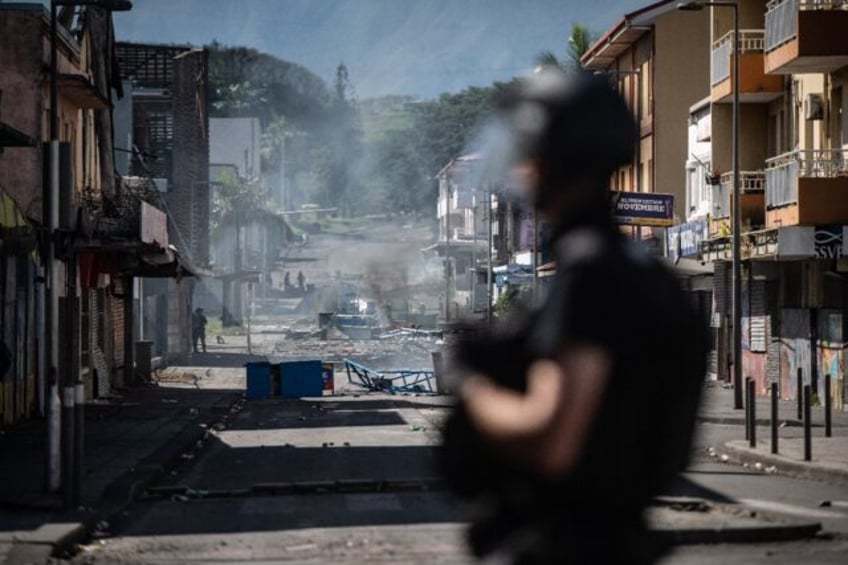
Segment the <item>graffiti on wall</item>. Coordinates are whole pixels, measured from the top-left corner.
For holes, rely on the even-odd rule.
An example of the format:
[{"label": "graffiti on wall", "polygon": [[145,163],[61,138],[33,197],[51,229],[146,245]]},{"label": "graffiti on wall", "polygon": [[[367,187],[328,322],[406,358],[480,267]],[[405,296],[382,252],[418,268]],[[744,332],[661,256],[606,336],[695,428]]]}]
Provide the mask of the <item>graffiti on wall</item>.
[{"label": "graffiti on wall", "polygon": [[[783,309],[781,313],[780,330],[780,394],[782,399],[797,399],[797,377],[799,367],[802,374],[802,385],[811,384],[810,329],[810,312],[806,309]],[[816,358],[818,373],[815,393],[819,399],[824,399],[824,375],[831,374],[831,395],[834,409],[841,409],[842,405],[841,390],[845,364],[844,341],[842,333],[843,315],[839,310],[820,309],[818,313],[818,330],[819,338],[816,350]]]}]

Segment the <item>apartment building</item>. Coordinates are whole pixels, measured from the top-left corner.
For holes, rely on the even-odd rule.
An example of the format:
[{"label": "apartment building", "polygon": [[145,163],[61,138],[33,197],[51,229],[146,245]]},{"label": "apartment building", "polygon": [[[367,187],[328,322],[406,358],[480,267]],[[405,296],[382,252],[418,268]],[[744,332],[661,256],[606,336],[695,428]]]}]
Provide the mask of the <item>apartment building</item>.
[{"label": "apartment building", "polygon": [[[719,334],[718,376],[724,379],[730,372],[731,307],[730,303],[733,172],[732,135],[733,92],[739,92],[739,159],[742,278],[742,372],[755,380],[758,393],[765,395],[771,382],[778,383],[781,398],[796,398],[799,384],[811,384],[819,399],[824,397],[825,375],[831,375],[831,393],[838,407],[844,402],[845,347],[848,324],[844,311],[848,301],[846,229],[848,222],[848,123],[844,113],[848,65],[848,1],[752,0],[738,3],[738,39],[733,26],[731,9],[718,7],[710,9],[711,49],[709,109],[710,121],[710,159],[707,177],[709,238],[701,244],[700,258],[716,262],[713,322]],[[689,175],[690,197],[698,192],[696,175]],[[734,83],[732,69],[738,61],[739,81]],[[734,38],[739,52],[734,54]]]},{"label": "apartment building", "polygon": [[[633,164],[618,169],[612,180],[611,188],[615,191],[672,195],[673,199],[673,217],[678,224],[687,217],[685,186],[685,173],[678,164],[688,159],[686,143],[689,107],[708,93],[709,54],[709,23],[707,14],[685,14],[676,10],[676,2],[660,1],[624,15],[592,44],[580,60],[587,70],[608,74],[630,105],[639,124],[640,138]],[[632,229],[633,234],[641,239],[653,238],[662,243],[664,237],[659,228],[668,224],[647,219],[639,223],[651,230]],[[662,252],[661,243],[656,247]]]},{"label": "apartment building", "polygon": [[142,278],[139,301],[142,321],[139,330],[145,340],[152,342],[153,356],[166,359],[183,356],[190,352],[192,302],[196,280],[190,276],[209,265],[209,177],[208,52],[204,49],[185,46],[118,42],[116,46],[121,76],[128,84],[129,94],[123,113],[124,121],[119,129],[131,155],[126,165],[131,178],[146,179],[155,203],[167,213],[167,240],[177,252],[180,268],[147,274]]}]

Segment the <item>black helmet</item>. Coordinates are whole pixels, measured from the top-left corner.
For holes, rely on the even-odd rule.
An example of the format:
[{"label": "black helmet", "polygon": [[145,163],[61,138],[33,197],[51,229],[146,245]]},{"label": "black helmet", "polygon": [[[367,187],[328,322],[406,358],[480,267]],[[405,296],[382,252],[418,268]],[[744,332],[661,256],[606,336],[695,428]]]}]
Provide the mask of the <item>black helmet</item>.
[{"label": "black helmet", "polygon": [[557,69],[546,68],[518,82],[517,86],[502,100],[500,114],[513,138],[514,147],[512,151],[514,158],[521,161],[531,159],[537,162],[541,190],[558,190],[580,181],[590,181],[604,186],[610,175],[619,167],[632,161],[637,138],[637,128],[631,112],[623,99],[611,85],[608,78],[583,71],[567,74]]}]

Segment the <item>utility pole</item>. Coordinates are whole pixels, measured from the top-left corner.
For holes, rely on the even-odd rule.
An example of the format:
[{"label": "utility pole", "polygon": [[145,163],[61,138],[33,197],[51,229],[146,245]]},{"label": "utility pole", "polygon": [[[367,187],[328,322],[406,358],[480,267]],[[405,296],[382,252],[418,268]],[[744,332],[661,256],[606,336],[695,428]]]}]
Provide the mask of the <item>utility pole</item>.
[{"label": "utility pole", "polygon": [[445,222],[445,282],[445,322],[450,321],[450,280],[451,276],[450,259],[450,217],[451,191],[450,182],[446,180],[446,199]]},{"label": "utility pole", "polygon": [[492,211],[493,203],[493,192],[491,184],[488,193],[488,235],[487,290],[487,321],[490,325],[492,321],[493,282],[493,257],[492,253],[493,243],[493,215]]}]

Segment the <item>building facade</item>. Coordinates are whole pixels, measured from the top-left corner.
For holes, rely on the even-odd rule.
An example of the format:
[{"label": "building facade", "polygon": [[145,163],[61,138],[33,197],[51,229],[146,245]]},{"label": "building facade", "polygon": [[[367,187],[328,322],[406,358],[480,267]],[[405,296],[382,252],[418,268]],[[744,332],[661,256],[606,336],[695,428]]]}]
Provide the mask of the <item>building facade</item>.
[{"label": "building facade", "polygon": [[[742,276],[741,319],[743,376],[755,379],[757,394],[767,394],[771,383],[777,383],[781,399],[796,399],[801,385],[810,385],[817,399],[824,399],[826,380],[837,408],[845,402],[845,346],[848,335],[845,307],[848,303],[846,229],[848,218],[848,175],[846,160],[848,123],[845,117],[848,40],[843,32],[848,24],[848,2],[840,1],[755,0],[738,3],[738,37],[732,21],[732,11],[721,7],[711,9],[710,136],[708,239],[700,245],[700,258],[716,263],[713,323],[719,335],[719,353],[715,369],[719,377],[728,379],[732,369],[732,325],[731,288],[733,164],[732,141],[733,92],[739,92],[739,160]],[[739,80],[735,84],[732,69],[738,62]],[[688,182],[694,196],[696,192],[694,176]]]}]

